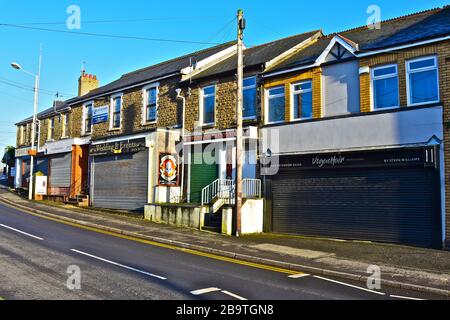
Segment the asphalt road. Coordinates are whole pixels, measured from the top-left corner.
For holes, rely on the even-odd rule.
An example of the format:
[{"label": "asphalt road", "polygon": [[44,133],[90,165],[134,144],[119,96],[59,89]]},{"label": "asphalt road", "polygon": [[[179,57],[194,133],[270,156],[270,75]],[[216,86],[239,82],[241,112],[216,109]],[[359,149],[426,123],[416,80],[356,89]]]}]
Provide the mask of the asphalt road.
[{"label": "asphalt road", "polygon": [[[22,299],[55,300],[63,299],[164,300],[297,300],[344,299],[373,300],[418,298],[423,299],[437,299],[441,297],[385,287],[378,292],[369,291],[362,283],[333,278],[323,278],[312,275],[304,275],[294,278],[285,273],[252,266],[224,261],[158,246],[142,243],[68,225],[34,216],[11,207],[0,204],[0,298],[8,300]],[[81,273],[80,289],[67,287],[67,280],[78,267]],[[72,285],[78,282],[68,281]]]}]

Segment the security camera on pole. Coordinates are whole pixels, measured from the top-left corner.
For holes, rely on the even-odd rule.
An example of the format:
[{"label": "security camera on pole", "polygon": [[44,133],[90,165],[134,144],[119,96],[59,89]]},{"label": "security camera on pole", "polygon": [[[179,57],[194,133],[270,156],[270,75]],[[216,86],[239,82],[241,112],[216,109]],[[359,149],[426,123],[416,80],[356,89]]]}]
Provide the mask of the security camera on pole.
[{"label": "security camera on pole", "polygon": [[35,146],[36,127],[37,121],[38,102],[39,94],[39,86],[41,69],[42,55],[42,43],[40,47],[39,59],[38,74],[36,75],[23,69],[21,65],[17,63],[12,63],[11,65],[14,69],[19,70],[31,76],[35,77],[34,96],[34,106],[32,127],[31,134],[31,149],[29,153],[31,157],[30,162],[31,160],[30,167],[29,196],[29,200],[33,200],[33,188],[34,166],[34,158],[37,153]]},{"label": "security camera on pole", "polygon": [[236,198],[236,236],[241,236],[241,221],[242,199],[242,190],[243,168],[243,91],[243,32],[245,28],[245,20],[243,17],[243,10],[238,10],[237,20],[238,20],[237,51],[237,107],[236,113],[237,117],[236,144],[236,190],[235,194]]}]

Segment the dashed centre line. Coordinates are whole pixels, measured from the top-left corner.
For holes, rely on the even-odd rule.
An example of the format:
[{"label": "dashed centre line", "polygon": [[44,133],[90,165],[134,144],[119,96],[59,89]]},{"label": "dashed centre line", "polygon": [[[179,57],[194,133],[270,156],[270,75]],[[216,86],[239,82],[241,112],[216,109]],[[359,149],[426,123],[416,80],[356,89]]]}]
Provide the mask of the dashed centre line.
[{"label": "dashed centre line", "polygon": [[1,227],[8,229],[27,236],[38,240],[43,241],[43,238],[39,237],[36,236],[20,230],[13,228],[3,224],[0,224]]},{"label": "dashed centre line", "polygon": [[75,249],[71,249],[71,251],[75,252],[82,255],[110,264],[126,269],[132,271],[162,280],[167,280],[167,278],[154,274],[141,270],[128,266],[103,258],[80,251]]}]

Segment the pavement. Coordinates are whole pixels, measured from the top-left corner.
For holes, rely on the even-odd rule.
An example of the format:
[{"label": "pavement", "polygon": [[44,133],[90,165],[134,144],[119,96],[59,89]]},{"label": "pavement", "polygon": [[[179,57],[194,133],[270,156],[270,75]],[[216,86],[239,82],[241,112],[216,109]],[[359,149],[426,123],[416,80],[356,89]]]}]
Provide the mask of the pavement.
[{"label": "pavement", "polygon": [[[37,261],[51,256],[61,264],[61,269],[69,263],[68,257],[80,259],[83,254],[74,254],[74,249],[96,256],[105,256],[141,270],[150,270],[156,274],[166,275],[171,272],[170,279],[177,279],[179,274],[192,267],[192,274],[185,274],[181,278],[190,279],[189,283],[177,284],[181,290],[156,287],[157,296],[131,295],[124,298],[141,297],[145,298],[178,299],[192,298],[191,291],[213,288],[221,288],[207,293],[206,299],[224,299],[223,291],[251,299],[372,299],[401,297],[435,299],[450,297],[450,252],[394,245],[266,234],[247,236],[239,238],[147,222],[140,217],[123,212],[115,213],[57,204],[30,202],[3,188],[0,192],[0,223],[50,241],[49,246],[37,248],[15,245],[21,242],[15,238],[5,238],[5,228],[0,228],[0,255],[6,254],[16,259],[0,259],[0,270],[18,270],[17,265],[25,264],[40,268],[40,264],[27,261],[26,257],[32,256]],[[371,264],[381,268],[381,295],[365,290],[368,268]],[[14,282],[10,282],[10,290],[0,286],[0,296],[7,298],[22,298],[21,294],[14,295]],[[114,298],[114,295],[104,297],[94,292],[80,298]],[[8,237],[24,236],[13,230],[7,229]],[[111,286],[118,281],[111,272],[106,272],[111,278]],[[133,249],[145,243],[145,248]],[[16,267],[7,264],[15,260]],[[11,275],[12,280],[21,275]],[[196,270],[201,276],[194,276]],[[112,291],[105,286],[105,292]],[[148,260],[139,258],[147,256]]]}]

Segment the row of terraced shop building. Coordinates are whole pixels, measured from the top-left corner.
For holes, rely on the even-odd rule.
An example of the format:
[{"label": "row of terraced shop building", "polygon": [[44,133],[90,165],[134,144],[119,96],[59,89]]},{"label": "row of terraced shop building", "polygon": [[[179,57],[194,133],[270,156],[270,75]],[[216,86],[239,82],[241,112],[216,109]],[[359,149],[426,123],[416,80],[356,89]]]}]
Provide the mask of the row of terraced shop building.
[{"label": "row of terraced shop building", "polygon": [[[242,233],[265,232],[388,242],[439,248],[450,246],[450,128],[450,6],[430,10],[381,22],[381,28],[361,27],[329,35],[317,30],[244,49],[244,127],[245,163],[243,168],[244,200],[242,215]],[[77,199],[93,207],[145,212],[146,219],[204,229],[215,229],[231,235],[234,223],[233,200],[235,172],[237,81],[237,47],[235,42],[230,42],[125,74],[107,85],[100,86],[97,77],[82,72],[78,82],[79,96],[65,101],[56,101],[53,106],[39,114],[38,149],[35,170],[48,179],[43,197],[67,201]],[[15,187],[26,189],[29,183],[31,118],[18,122]]]}]

